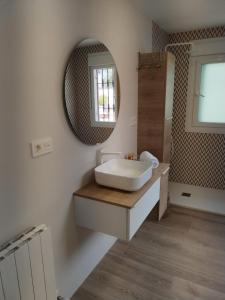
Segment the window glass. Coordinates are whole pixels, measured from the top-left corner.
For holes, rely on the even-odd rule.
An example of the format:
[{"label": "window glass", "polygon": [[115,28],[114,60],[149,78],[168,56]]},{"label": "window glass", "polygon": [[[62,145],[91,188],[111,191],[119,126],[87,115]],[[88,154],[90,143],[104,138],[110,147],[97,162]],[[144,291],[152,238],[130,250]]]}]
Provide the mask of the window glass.
[{"label": "window glass", "polygon": [[115,83],[115,67],[111,66],[109,67],[93,67],[92,71],[93,73],[94,96],[95,114],[95,122],[116,122],[116,106]]},{"label": "window glass", "polygon": [[200,89],[199,97],[198,118],[198,122],[217,123],[225,123],[225,62],[215,63],[202,64],[201,68]]}]

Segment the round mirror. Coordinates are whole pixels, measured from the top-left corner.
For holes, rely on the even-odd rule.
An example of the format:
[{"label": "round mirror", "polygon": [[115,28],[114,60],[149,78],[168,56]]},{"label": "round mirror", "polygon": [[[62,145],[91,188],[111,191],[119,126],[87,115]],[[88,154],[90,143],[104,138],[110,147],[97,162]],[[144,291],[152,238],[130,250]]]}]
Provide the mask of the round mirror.
[{"label": "round mirror", "polygon": [[120,92],[118,75],[115,63],[110,52],[104,44],[92,39],[86,39],[79,44],[72,52],[67,64],[64,82],[64,105],[67,118],[70,126],[76,136],[84,143],[90,145],[94,145],[98,143],[102,143],[108,139],[116,125],[119,111],[120,101]]}]

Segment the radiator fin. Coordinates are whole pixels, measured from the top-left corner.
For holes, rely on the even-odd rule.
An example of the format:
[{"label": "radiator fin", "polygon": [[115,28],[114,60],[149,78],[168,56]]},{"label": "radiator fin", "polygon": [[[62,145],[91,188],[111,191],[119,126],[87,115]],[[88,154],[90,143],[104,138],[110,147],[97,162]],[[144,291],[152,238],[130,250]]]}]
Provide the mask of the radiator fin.
[{"label": "radiator fin", "polygon": [[1,274],[0,275],[0,300],[5,300],[5,299],[3,291],[2,283]]},{"label": "radiator fin", "polygon": [[29,255],[28,248],[27,244],[25,244],[19,248],[15,253],[15,257],[18,275],[18,279],[19,283],[21,298],[23,300],[34,300],[34,293],[32,279],[31,275],[30,260]]},{"label": "radiator fin", "polygon": [[35,298],[35,300],[47,300],[46,293],[46,289],[44,279],[44,272],[42,254],[41,248],[40,237],[38,233],[33,239],[28,242],[28,246],[30,255],[31,267],[32,271],[33,283]]},{"label": "radiator fin", "polygon": [[3,260],[0,265],[0,269],[3,287],[4,292],[5,296],[5,300],[21,300],[19,286],[18,282],[17,271],[15,262],[14,253],[12,253]]},{"label": "radiator fin", "polygon": [[51,244],[51,237],[50,232],[46,230],[40,235],[41,239],[42,250],[45,279],[46,286],[47,300],[51,300],[56,298],[56,287],[54,270],[53,255]]}]

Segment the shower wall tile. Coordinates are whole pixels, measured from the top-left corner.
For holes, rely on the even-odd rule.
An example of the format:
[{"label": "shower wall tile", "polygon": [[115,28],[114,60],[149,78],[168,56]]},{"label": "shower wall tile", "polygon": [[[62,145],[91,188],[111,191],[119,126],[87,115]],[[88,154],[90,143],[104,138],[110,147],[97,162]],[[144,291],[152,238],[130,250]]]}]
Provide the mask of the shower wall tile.
[{"label": "shower wall tile", "polygon": [[[219,134],[197,133],[185,132],[185,125],[187,98],[188,79],[189,59],[187,52],[190,46],[178,46],[176,47],[169,47],[168,50],[174,54],[176,58],[175,81],[173,116],[173,125],[172,132],[174,148],[174,154],[171,161],[170,181],[187,184],[225,190],[225,135]],[[220,26],[211,28],[204,28],[197,30],[185,32],[173,33],[169,34],[169,43],[174,43],[187,42],[194,40],[221,37],[225,37],[225,26]],[[153,51],[160,50],[165,43],[165,38],[156,25],[153,25]]]}]

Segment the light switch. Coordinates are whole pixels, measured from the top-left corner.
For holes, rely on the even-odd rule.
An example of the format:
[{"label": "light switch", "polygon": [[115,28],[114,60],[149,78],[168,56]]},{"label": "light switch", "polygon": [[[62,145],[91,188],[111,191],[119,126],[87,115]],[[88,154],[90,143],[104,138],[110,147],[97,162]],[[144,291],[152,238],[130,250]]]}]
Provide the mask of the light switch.
[{"label": "light switch", "polygon": [[47,138],[40,139],[38,140],[34,140],[31,142],[31,146],[32,156],[33,158],[49,153],[53,151],[53,141],[51,137],[47,137]]}]

